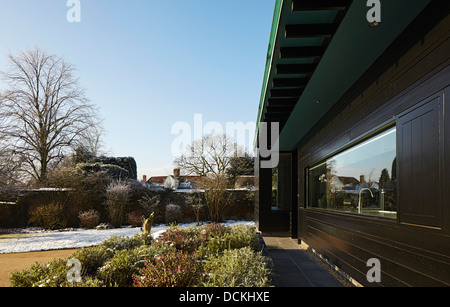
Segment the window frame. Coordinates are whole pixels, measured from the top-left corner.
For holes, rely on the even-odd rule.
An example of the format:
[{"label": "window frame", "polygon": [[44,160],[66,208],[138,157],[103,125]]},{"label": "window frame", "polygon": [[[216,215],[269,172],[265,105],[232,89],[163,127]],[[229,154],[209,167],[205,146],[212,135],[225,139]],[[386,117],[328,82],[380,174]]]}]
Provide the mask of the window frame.
[{"label": "window frame", "polygon": [[[341,146],[340,147],[316,162],[310,164],[304,169],[305,181],[305,209],[323,211],[332,214],[336,214],[349,215],[353,217],[360,217],[380,219],[387,221],[398,223],[400,214],[399,213],[399,203],[397,198],[397,208],[395,217],[391,217],[372,215],[364,213],[350,212],[315,207],[311,206],[310,191],[310,169],[314,168],[324,163],[329,159],[336,156],[373,138],[393,128],[397,128],[396,118],[393,118],[384,122]],[[397,192],[398,194],[399,184],[397,179],[396,186]],[[398,155],[398,147],[396,144],[396,158]],[[396,129],[396,143],[398,140],[398,133]],[[397,167],[397,173],[398,171],[398,160],[396,161]]]}]

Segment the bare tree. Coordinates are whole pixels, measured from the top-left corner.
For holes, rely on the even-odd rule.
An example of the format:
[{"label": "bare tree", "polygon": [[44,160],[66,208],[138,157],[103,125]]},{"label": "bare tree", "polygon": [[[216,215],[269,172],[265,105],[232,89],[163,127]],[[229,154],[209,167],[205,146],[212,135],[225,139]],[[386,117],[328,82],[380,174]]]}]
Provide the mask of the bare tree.
[{"label": "bare tree", "polygon": [[8,145],[0,142],[0,187],[4,186],[8,186],[17,185],[20,181],[20,173],[22,166],[23,162],[20,157],[16,154],[11,153],[8,149]]},{"label": "bare tree", "polygon": [[191,145],[188,146],[186,155],[185,153],[175,159],[175,163],[185,174],[202,176],[213,175],[220,175],[225,173],[230,164],[232,158],[238,156],[244,156],[243,151],[241,147],[237,145],[233,138],[224,134],[213,135],[205,136],[198,140],[194,140]]},{"label": "bare tree", "polygon": [[78,142],[81,135],[98,124],[97,111],[89,102],[74,75],[74,67],[66,62],[62,57],[51,55],[37,47],[15,55],[9,54],[9,70],[2,73],[3,80],[9,88],[0,94],[0,117],[4,121],[0,133],[0,140],[8,144],[10,151],[18,155],[26,166],[25,171],[40,183],[45,183],[50,164],[58,164],[71,147]]},{"label": "bare tree", "polygon": [[108,152],[108,150],[105,150],[105,145],[102,138],[106,131],[102,125],[99,123],[91,127],[91,129],[86,129],[80,132],[79,137],[74,145],[75,148],[81,148],[92,156],[96,157],[99,156],[106,155]]}]

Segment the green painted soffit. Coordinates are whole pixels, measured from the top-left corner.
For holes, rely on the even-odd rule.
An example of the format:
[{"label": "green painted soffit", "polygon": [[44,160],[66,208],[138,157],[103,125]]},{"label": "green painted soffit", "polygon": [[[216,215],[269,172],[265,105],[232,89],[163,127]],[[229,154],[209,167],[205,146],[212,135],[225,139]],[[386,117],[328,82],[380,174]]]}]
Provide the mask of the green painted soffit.
[{"label": "green painted soffit", "polygon": [[[262,113],[264,109],[264,103],[266,96],[265,96],[267,92],[268,88],[267,88],[269,80],[269,76],[271,69],[271,65],[272,65],[275,46],[275,43],[277,36],[279,25],[283,0],[276,0],[275,5],[274,14],[272,23],[270,36],[267,57],[261,93],[256,126],[258,131],[261,116],[262,118]],[[259,135],[255,132],[255,136]],[[256,142],[256,136],[255,139]]]},{"label": "green painted soffit", "polygon": [[[330,44],[281,133],[279,141],[281,151],[291,151],[301,139],[316,123],[361,76],[427,5],[431,0],[381,0],[382,10],[380,26],[373,28],[368,27],[366,16],[369,9],[366,5],[367,1],[363,0],[354,0],[352,5]],[[273,49],[268,57],[263,88],[258,115],[258,126],[267,100],[266,96],[270,89],[267,85],[273,61],[273,54],[279,52]],[[276,42],[272,42],[274,28],[279,28],[272,25],[271,46],[281,46]],[[279,12],[278,18],[274,18],[274,24],[280,22],[280,16],[285,12]],[[277,14],[278,5],[283,8],[282,1],[277,1],[275,10]],[[313,104],[314,100],[320,100],[320,104]]]},{"label": "green painted soffit", "polygon": [[[382,1],[381,26],[370,28],[366,19],[368,8],[365,0],[355,0],[352,5],[310,81],[307,87],[300,98],[289,119],[280,135],[280,151],[292,151],[299,141],[314,125],[360,77],[383,52],[401,33],[425,7],[430,0],[408,0]],[[314,100],[320,100],[320,104],[313,104]]]}]

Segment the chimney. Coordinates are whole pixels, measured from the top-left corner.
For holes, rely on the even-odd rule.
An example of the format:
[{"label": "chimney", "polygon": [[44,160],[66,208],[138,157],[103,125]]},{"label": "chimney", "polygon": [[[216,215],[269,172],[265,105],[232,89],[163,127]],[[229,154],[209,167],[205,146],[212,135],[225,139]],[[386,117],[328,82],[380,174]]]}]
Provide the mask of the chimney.
[{"label": "chimney", "polygon": [[143,175],[142,183],[143,181],[143,183],[147,182],[147,176],[145,175]]},{"label": "chimney", "polygon": [[175,178],[180,177],[180,169],[179,168],[175,168],[173,171],[174,176]]},{"label": "chimney", "polygon": [[363,184],[361,183],[366,183],[365,180],[365,176],[364,175],[360,175],[360,183]]}]

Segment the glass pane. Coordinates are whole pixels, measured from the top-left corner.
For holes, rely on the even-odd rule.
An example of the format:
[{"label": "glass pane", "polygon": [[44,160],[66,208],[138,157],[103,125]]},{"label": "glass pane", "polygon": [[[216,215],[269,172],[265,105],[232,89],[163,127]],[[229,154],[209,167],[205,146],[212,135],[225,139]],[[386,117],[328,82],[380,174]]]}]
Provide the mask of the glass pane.
[{"label": "glass pane", "polygon": [[397,209],[396,176],[396,129],[392,128],[329,159],[309,169],[309,206],[333,210],[389,217],[395,218]]}]

